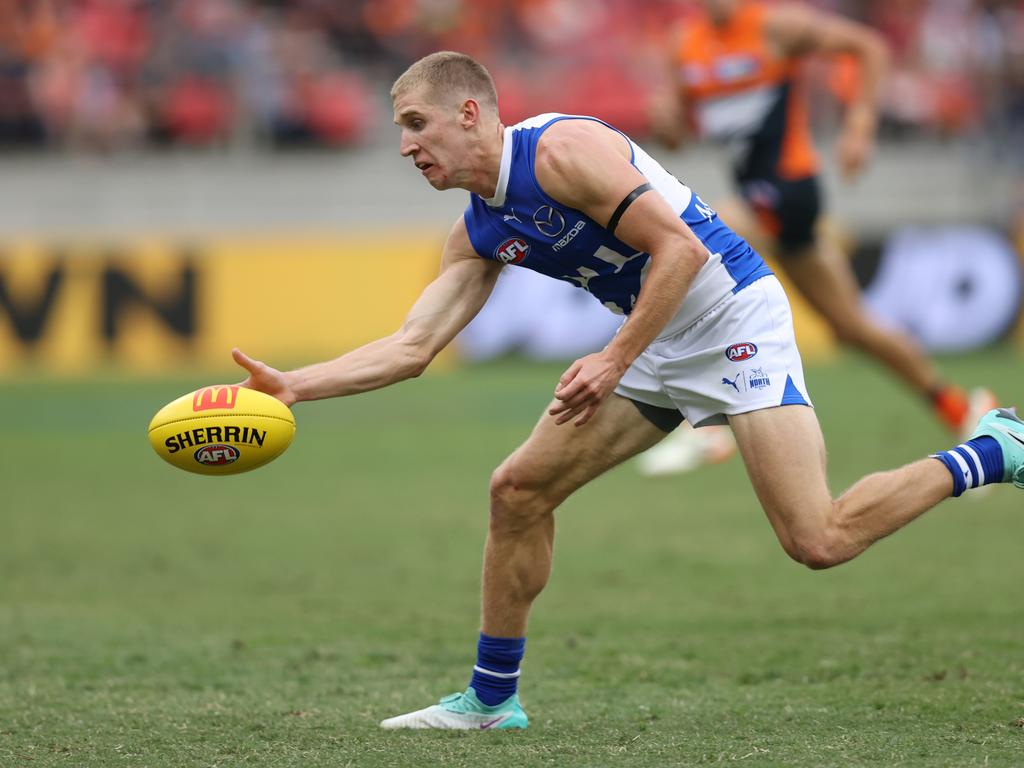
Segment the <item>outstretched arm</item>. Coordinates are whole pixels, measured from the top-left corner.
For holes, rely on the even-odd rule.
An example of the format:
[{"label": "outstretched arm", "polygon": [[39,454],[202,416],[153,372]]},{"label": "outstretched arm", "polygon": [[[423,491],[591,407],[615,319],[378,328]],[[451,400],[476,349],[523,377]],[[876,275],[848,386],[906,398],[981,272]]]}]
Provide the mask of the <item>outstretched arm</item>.
[{"label": "outstretched arm", "polygon": [[845,176],[852,177],[862,170],[873,152],[881,83],[888,65],[888,50],[882,37],[869,27],[837,15],[819,11],[807,6],[786,4],[772,8],[765,21],[765,33],[784,56],[798,56],[813,52],[830,53],[850,53],[858,59],[861,71],[861,85],[859,94],[846,108],[843,127],[836,146],[840,169]]},{"label": "outstretched arm", "polygon": [[249,376],[241,385],[271,394],[290,406],[296,402],[355,394],[380,388],[420,375],[432,360],[477,314],[490,294],[501,268],[500,264],[480,259],[471,246],[463,219],[459,217],[445,244],[440,275],[425,289],[410,311],[403,325],[396,333],[363,346],[332,360],[284,373],[250,358],[235,348],[232,353],[236,362],[248,371]]},{"label": "outstretched arm", "polygon": [[[657,192],[652,190],[638,196],[623,213],[614,232],[615,236],[636,250],[650,253],[649,269],[630,317],[603,351],[577,360],[562,376],[554,396],[562,402],[551,410],[561,424],[577,417],[576,426],[586,423],[614,388],[631,363],[648,346],[678,310],[696,274],[708,259],[707,249]],[[596,121],[568,120],[557,123],[545,132],[537,145],[536,176],[544,191],[557,201],[582,211],[599,223],[606,224],[627,195],[647,180],[630,162],[630,146],[622,135]]]}]

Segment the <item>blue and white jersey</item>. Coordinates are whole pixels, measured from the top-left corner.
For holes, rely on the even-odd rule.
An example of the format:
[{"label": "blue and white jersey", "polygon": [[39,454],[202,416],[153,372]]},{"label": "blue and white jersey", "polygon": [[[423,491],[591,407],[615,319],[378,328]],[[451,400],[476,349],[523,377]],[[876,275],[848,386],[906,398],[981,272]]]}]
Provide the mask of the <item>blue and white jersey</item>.
[{"label": "blue and white jersey", "polygon": [[[527,268],[574,284],[592,294],[611,311],[627,316],[632,311],[649,268],[650,256],[645,252],[637,252],[584,213],[556,202],[542,191],[535,176],[536,147],[541,134],[553,123],[570,118],[600,121],[596,118],[551,113],[543,114],[505,128],[502,159],[496,193],[490,200],[473,194],[464,215],[470,241],[480,257]],[[713,210],[624,134],[632,149],[631,162],[704,244],[711,256],[695,278],[678,313],[659,336],[663,337],[684,329],[731,292],[736,292],[771,272],[759,255],[743,240],[722,223]]]}]

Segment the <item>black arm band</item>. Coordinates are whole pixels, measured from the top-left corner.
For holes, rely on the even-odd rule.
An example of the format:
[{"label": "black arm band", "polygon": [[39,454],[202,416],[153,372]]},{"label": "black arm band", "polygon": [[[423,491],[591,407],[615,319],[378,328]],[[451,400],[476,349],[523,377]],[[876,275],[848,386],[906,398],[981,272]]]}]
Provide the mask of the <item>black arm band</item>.
[{"label": "black arm band", "polygon": [[626,196],[620,203],[612,215],[606,228],[609,232],[614,233],[621,217],[631,204],[641,195],[652,188],[650,183],[644,183],[637,187]]}]

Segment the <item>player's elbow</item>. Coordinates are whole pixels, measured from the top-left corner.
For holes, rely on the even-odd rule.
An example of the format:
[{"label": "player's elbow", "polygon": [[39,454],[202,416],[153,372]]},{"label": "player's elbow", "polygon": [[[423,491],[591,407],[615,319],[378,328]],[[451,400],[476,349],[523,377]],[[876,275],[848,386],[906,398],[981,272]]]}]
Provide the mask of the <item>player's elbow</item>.
[{"label": "player's elbow", "polygon": [[684,265],[690,268],[694,273],[700,270],[707,262],[710,256],[709,251],[699,243],[689,238],[680,238],[673,249],[676,254],[679,261]]},{"label": "player's elbow", "polygon": [[858,37],[858,43],[855,48],[863,60],[874,63],[880,69],[887,68],[889,63],[889,48],[883,36],[871,28],[864,28]]},{"label": "player's elbow", "polygon": [[417,350],[409,353],[406,357],[404,364],[405,378],[416,378],[423,374],[433,359],[434,355],[426,353],[421,350]]},{"label": "player's elbow", "polygon": [[709,258],[709,252],[694,238],[687,237],[674,232],[666,233],[653,244],[649,251],[653,259],[683,269],[688,268],[694,272],[702,268]]},{"label": "player's elbow", "polygon": [[688,252],[688,257],[698,269],[702,268],[708,261],[710,257],[710,253],[707,248],[704,247],[695,243],[691,243]]},{"label": "player's elbow", "polygon": [[422,375],[434,358],[435,354],[425,340],[413,338],[406,335],[399,335],[396,341],[395,353],[392,358],[398,370],[398,379],[402,380],[418,377]]},{"label": "player's elbow", "polygon": [[839,531],[829,528],[825,528],[814,532],[807,532],[793,537],[784,547],[792,559],[812,570],[825,570],[841,564],[850,559],[851,555],[849,543]]}]

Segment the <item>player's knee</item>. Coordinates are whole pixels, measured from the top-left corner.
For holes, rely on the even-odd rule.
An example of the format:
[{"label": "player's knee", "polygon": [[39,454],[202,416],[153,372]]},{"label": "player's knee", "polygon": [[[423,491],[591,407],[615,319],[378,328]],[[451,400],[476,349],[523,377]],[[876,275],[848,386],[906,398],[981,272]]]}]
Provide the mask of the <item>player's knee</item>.
[{"label": "player's knee", "polygon": [[858,318],[844,318],[832,321],[832,329],[839,343],[861,350],[867,346],[870,335],[870,325]]},{"label": "player's knee", "polygon": [[542,484],[521,471],[513,468],[509,463],[504,463],[491,475],[490,494],[491,526],[513,530],[528,527],[540,517],[551,512],[553,507],[545,497]]}]

